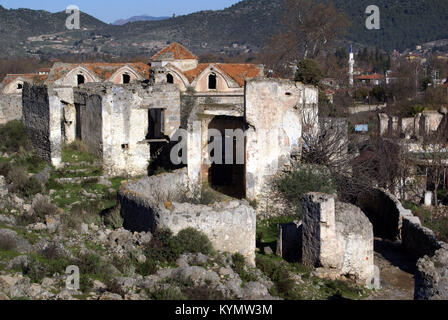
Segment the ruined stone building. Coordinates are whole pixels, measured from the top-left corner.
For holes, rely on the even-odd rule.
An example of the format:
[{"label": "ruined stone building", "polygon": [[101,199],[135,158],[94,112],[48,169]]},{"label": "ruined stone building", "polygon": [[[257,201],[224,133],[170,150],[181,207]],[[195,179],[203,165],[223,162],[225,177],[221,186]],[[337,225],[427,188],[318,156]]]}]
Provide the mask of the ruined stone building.
[{"label": "ruined stone building", "polygon": [[[378,114],[378,133],[382,137],[390,144],[402,149],[407,155],[409,170],[407,182],[415,185],[415,191],[407,194],[405,198],[424,198],[427,193],[428,177],[435,168],[443,173],[441,187],[448,187],[448,157],[442,156],[448,151],[446,141],[448,114],[447,109],[442,107],[440,110],[430,110],[419,113],[413,117],[406,117],[390,116],[384,113]],[[445,165],[444,171],[438,168]],[[431,205],[431,200],[429,200],[428,205]],[[404,198],[398,194],[399,198]]]},{"label": "ruined stone building", "polygon": [[31,74],[9,74],[5,77],[0,85],[0,123],[5,123],[12,120],[18,120],[22,118],[22,91],[25,83],[39,85],[71,87],[76,87],[85,83],[107,83],[124,84],[149,78],[149,66],[144,63],[82,63],[78,64],[70,63],[63,63],[57,62],[50,68],[42,68]]}]

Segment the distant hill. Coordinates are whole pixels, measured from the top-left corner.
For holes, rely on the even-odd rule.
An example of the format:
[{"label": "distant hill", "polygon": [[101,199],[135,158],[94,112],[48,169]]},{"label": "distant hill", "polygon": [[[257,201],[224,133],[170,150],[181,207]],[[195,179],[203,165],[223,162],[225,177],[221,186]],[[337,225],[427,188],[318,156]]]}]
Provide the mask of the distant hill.
[{"label": "distant hill", "polygon": [[123,25],[131,22],[144,21],[157,21],[169,19],[171,17],[156,17],[144,15],[140,16],[134,16],[130,18],[126,19],[121,19],[116,21],[111,24],[115,25]]},{"label": "distant hill", "polygon": [[[106,24],[86,14],[82,14],[81,21],[82,31],[68,31],[64,27],[67,16],[64,12],[52,14],[48,12],[24,9],[7,10],[0,6],[0,56],[20,55],[25,54],[46,55],[90,53],[104,53],[116,56],[123,55],[150,55],[168,43],[174,41],[178,41],[189,47],[194,53],[244,52],[261,50],[267,38],[275,33],[280,26],[285,9],[283,0],[245,0],[223,10],[213,11],[204,11],[162,20],[138,21],[121,25]],[[364,45],[382,48],[387,50],[412,48],[417,44],[448,38],[448,29],[446,25],[448,18],[448,0],[376,0],[375,4],[379,6],[381,11],[381,30],[367,30],[365,26],[365,8],[373,2],[369,0],[333,0],[336,6],[347,13],[351,22],[351,28],[345,39]]]}]

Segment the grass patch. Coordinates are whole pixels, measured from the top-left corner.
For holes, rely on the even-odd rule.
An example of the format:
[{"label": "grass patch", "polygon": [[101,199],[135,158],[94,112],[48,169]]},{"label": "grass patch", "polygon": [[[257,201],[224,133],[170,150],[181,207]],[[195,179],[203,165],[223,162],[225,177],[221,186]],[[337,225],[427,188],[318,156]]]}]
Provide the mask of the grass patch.
[{"label": "grass patch", "polygon": [[99,160],[97,156],[90,153],[87,148],[81,141],[76,141],[62,149],[62,161],[66,163],[75,163],[75,164],[80,162],[93,163]]}]

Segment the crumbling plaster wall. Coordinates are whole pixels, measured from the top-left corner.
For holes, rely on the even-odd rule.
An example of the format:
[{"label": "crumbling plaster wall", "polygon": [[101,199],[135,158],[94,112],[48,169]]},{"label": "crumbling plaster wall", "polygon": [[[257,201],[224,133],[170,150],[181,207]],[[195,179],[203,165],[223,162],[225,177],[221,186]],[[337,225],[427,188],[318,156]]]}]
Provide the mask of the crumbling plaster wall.
[{"label": "crumbling plaster wall", "polygon": [[[246,121],[249,127],[247,132],[246,167],[246,188],[248,198],[255,199],[265,191],[270,178],[283,168],[291,165],[291,155],[300,154],[302,146],[302,120],[305,112],[315,112],[318,102],[318,92],[317,88],[286,80],[260,79],[255,79],[246,82],[245,109]],[[313,118],[317,127],[317,115]]]},{"label": "crumbling plaster wall", "polygon": [[82,127],[82,139],[89,147],[92,152],[102,157],[104,169],[107,174],[114,176],[124,175],[129,176],[137,176],[146,174],[150,155],[150,148],[146,140],[149,127],[149,109],[158,108],[165,110],[165,133],[168,137],[172,137],[180,125],[180,91],[173,85],[164,85],[150,86],[139,84],[119,85],[109,84],[87,84],[76,90],[76,103],[83,106],[81,129]]},{"label": "crumbling plaster wall", "polygon": [[0,124],[3,124],[13,120],[21,120],[23,116],[22,115],[22,93],[18,94],[0,94]]}]

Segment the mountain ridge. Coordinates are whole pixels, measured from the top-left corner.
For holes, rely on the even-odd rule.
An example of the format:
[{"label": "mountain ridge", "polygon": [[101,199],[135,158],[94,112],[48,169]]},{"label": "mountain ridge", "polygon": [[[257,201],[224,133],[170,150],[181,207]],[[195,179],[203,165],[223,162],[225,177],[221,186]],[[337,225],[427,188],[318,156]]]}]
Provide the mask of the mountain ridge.
[{"label": "mountain ridge", "polygon": [[[267,39],[279,30],[285,9],[283,0],[244,0],[224,9],[215,11],[201,11],[191,14],[168,18],[163,20],[139,21],[118,25],[107,24],[85,13],[81,14],[81,30],[66,30],[64,26],[68,16],[65,12],[51,13],[41,10],[19,9],[6,9],[0,6],[0,44],[3,49],[0,56],[41,55],[53,56],[58,54],[101,53],[115,56],[126,55],[151,55],[168,43],[176,41],[188,46],[194,53],[224,53],[229,54],[261,51]],[[377,0],[376,4],[381,8],[381,30],[367,30],[365,26],[366,15],[365,10],[372,0],[347,1],[343,0],[334,0],[335,6],[346,12],[351,22],[351,28],[347,34],[345,40],[372,47],[378,47],[389,51],[394,49],[403,50],[425,42],[448,38],[448,29],[444,26],[448,18],[448,0]]]}]

